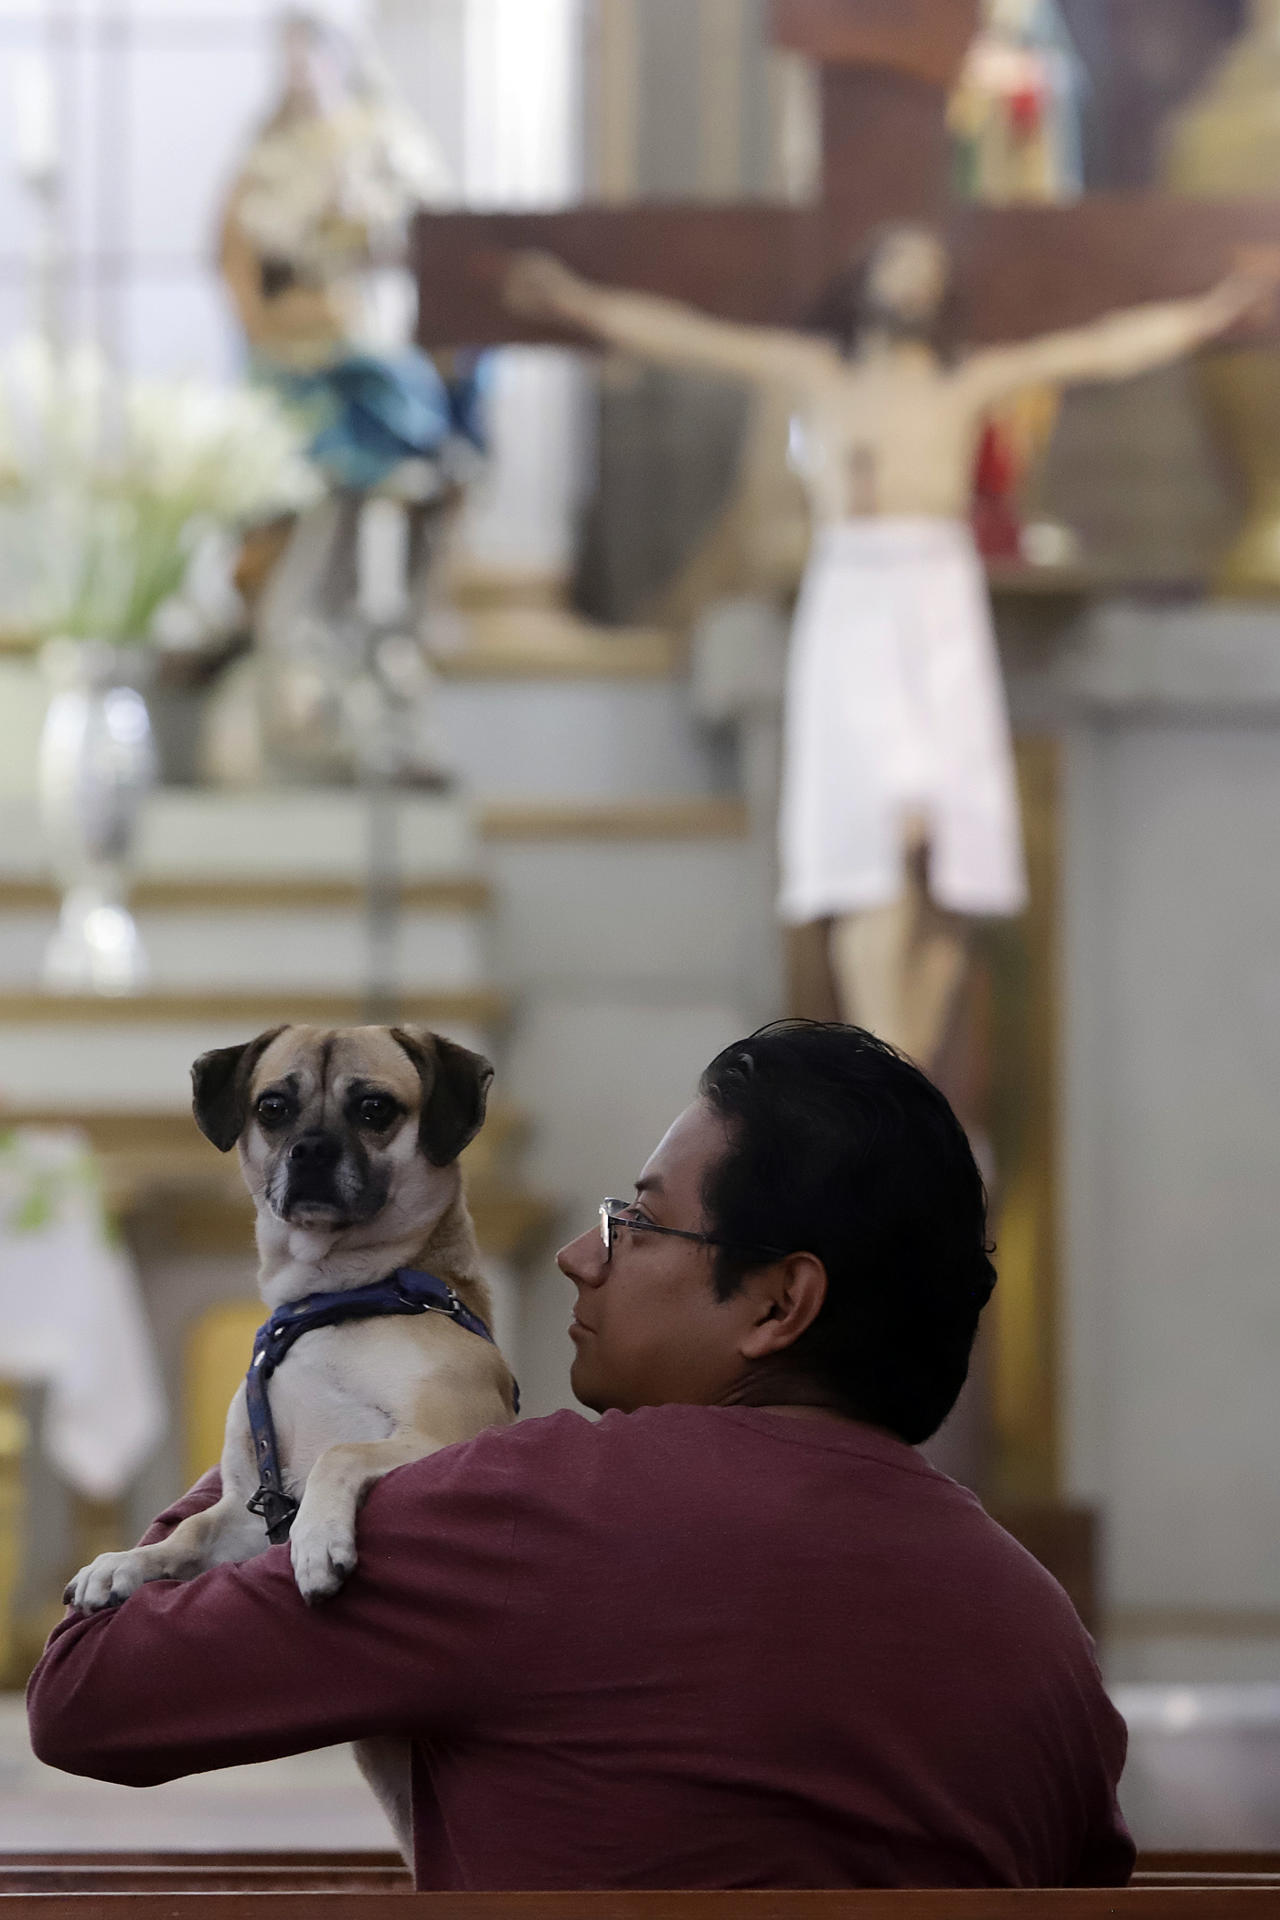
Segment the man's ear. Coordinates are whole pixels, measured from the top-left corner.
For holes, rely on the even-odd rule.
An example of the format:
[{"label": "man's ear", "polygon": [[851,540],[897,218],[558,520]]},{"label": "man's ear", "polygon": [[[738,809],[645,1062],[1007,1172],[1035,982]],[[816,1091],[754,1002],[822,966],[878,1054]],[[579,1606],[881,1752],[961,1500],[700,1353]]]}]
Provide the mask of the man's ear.
[{"label": "man's ear", "polygon": [[200,1056],[192,1066],[193,1112],[200,1131],[222,1152],[227,1152],[235,1145],[244,1129],[248,1115],[248,1092],[253,1071],[266,1048],[286,1028],[276,1027],[241,1045],[212,1050]]},{"label": "man's ear", "polygon": [[745,1359],[762,1360],[791,1347],[817,1318],[826,1299],[828,1284],[825,1266],[817,1256],[804,1252],[789,1255],[744,1277],[744,1289],[757,1308],[755,1322],[742,1334],[739,1347]]},{"label": "man's ear", "polygon": [[422,1105],[419,1123],[419,1141],[425,1157],[435,1166],[442,1167],[452,1163],[478,1132],[485,1118],[488,1091],[495,1069],[485,1057],[423,1028],[392,1028],[392,1036],[415,1064],[422,1087]]}]

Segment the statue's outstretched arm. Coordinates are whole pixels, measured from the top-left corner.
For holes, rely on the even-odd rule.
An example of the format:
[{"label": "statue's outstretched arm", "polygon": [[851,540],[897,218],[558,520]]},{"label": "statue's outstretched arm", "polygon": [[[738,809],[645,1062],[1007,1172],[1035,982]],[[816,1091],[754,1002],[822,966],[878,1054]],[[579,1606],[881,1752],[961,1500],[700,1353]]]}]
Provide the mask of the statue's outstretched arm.
[{"label": "statue's outstretched arm", "polygon": [[765,384],[804,385],[820,372],[829,372],[834,351],[822,341],[796,332],[751,326],[718,320],[673,300],[599,285],[585,280],[548,254],[526,253],[517,257],[507,278],[503,296],[513,310],[529,316],[567,322],[624,351],[649,360]]},{"label": "statue's outstretched arm", "polygon": [[1022,344],[978,351],[965,363],[959,377],[982,403],[991,403],[1023,387],[1041,382],[1059,384],[1123,380],[1176,361],[1223,332],[1255,308],[1269,292],[1271,283],[1262,274],[1241,272],[1230,275],[1207,294],[1195,298],[1151,304],[1110,314],[1082,327],[1047,335]]}]

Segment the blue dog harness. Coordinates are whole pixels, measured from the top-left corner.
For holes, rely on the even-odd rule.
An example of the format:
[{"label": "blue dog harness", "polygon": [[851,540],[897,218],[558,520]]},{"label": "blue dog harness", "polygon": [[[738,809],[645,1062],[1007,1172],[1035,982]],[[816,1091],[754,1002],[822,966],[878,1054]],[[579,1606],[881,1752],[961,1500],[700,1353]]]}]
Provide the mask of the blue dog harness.
[{"label": "blue dog harness", "polygon": [[[250,1511],[264,1518],[269,1544],[279,1544],[287,1540],[300,1503],[284,1490],[275,1432],[266,1385],[297,1339],[307,1332],[351,1320],[387,1315],[439,1312],[493,1344],[493,1335],[482,1319],[466,1307],[446,1281],[424,1271],[401,1268],[380,1281],[352,1290],[313,1294],[279,1307],[255,1335],[252,1362],[246,1377],[247,1408],[260,1480],[259,1488],[247,1504]],[[514,1410],[519,1413],[518,1387],[514,1391]]]}]

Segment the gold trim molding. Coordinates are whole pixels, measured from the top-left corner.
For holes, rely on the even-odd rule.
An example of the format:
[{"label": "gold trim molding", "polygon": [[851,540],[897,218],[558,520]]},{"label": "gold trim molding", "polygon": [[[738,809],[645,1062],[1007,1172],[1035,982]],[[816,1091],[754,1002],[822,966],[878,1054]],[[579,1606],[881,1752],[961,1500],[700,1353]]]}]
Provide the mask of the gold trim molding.
[{"label": "gold trim molding", "polygon": [[1280,1641],[1280,1610],[1240,1608],[1131,1608],[1113,1608],[1105,1617],[1105,1631],[1109,1639],[1170,1638]]},{"label": "gold trim molding", "polygon": [[[367,889],[355,879],[236,878],[195,880],[158,878],[137,880],[130,889],[130,903],[134,910],[160,912],[311,910],[361,911],[367,902]],[[480,877],[462,876],[405,883],[398,891],[398,905],[405,911],[486,912],[492,904],[492,887]],[[56,909],[62,894],[53,881],[44,879],[0,879],[0,911]]]},{"label": "gold trim molding", "polygon": [[566,839],[645,840],[739,839],[748,835],[748,817],[745,805],[737,799],[696,797],[682,800],[649,800],[608,804],[589,802],[493,802],[480,809],[480,829],[486,839],[517,841]]},{"label": "gold trim molding", "polygon": [[1022,920],[999,925],[990,935],[995,1030],[992,1114],[998,1200],[995,1227],[999,1280],[991,1307],[994,1335],[991,1385],[993,1444],[991,1493],[1006,1501],[1053,1501],[1060,1494],[1059,1321],[1060,1250],[1058,1167],[1060,799],[1061,746],[1054,736],[1031,736],[1015,743],[1030,897]]},{"label": "gold trim molding", "polygon": [[[345,992],[305,992],[284,988],[242,993],[151,993],[117,997],[27,992],[0,992],[0,1024],[124,1026],[204,1023],[264,1027],[274,1024],[359,1025],[368,1018],[368,1001],[363,995]],[[396,994],[393,1007],[397,1019],[428,1024],[500,1025],[509,1017],[510,1003],[504,994],[490,988]]]}]

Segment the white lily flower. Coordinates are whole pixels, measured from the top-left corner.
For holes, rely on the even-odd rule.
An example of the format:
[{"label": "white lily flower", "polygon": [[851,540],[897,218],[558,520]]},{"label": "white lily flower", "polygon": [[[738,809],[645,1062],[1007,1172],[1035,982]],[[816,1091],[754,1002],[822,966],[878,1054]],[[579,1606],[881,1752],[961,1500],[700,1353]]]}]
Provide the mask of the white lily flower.
[{"label": "white lily flower", "polygon": [[179,590],[201,537],[211,529],[240,527],[298,510],[317,498],[323,483],[307,458],[302,430],[270,392],[245,386],[224,387],[202,380],[121,380],[97,351],[86,347],[58,357],[39,339],[27,338],[0,360],[0,621],[40,633],[82,635],[125,641],[147,638],[158,609]]}]

